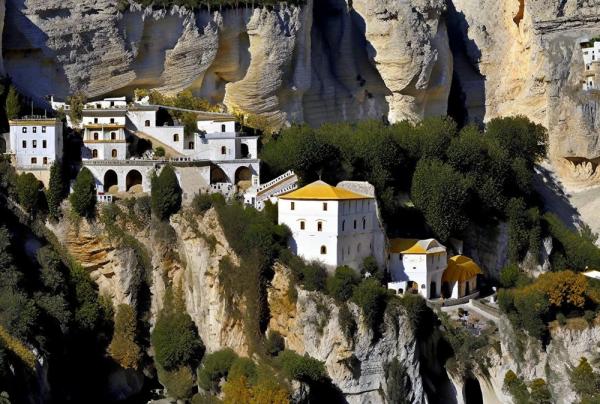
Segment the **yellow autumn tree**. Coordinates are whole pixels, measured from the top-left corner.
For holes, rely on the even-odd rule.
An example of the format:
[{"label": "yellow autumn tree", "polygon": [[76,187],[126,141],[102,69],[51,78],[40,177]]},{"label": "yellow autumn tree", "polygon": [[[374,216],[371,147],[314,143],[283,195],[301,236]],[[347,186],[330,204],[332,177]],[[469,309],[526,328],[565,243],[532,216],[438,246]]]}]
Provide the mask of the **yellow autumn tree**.
[{"label": "yellow autumn tree", "polygon": [[230,404],[247,403],[251,402],[252,396],[252,392],[248,382],[245,376],[241,376],[229,379],[223,386],[222,390],[224,395],[223,400],[223,404]]},{"label": "yellow autumn tree", "polygon": [[570,305],[579,308],[583,308],[585,304],[586,298],[587,280],[585,276],[569,271],[564,271],[560,272],[552,272],[541,274],[533,286],[545,293],[550,304],[559,308],[563,306]]},{"label": "yellow autumn tree", "polygon": [[261,379],[252,389],[252,398],[250,402],[252,404],[289,404],[289,393],[284,387],[272,379],[261,378]]}]

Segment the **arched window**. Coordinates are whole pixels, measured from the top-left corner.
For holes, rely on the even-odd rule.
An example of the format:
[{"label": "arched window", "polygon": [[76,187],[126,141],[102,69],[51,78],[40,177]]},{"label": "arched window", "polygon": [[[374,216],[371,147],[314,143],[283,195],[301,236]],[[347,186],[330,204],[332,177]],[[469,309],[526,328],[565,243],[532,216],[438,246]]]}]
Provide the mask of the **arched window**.
[{"label": "arched window", "polygon": [[319,221],[317,224],[317,231],[321,232],[323,228],[323,226],[322,222]]},{"label": "arched window", "polygon": [[321,255],[326,255],[327,253],[327,247],[323,245],[320,247],[320,251]]},{"label": "arched window", "polygon": [[174,142],[178,142],[179,140],[179,136],[178,134],[174,134],[173,136],[173,140]]},{"label": "arched window", "polygon": [[96,131],[96,133],[93,133],[93,140],[97,140],[99,139],[99,135]]},{"label": "arched window", "polygon": [[226,154],[226,148],[227,147],[223,146],[221,148],[221,154],[224,155]]},{"label": "arched window", "polygon": [[226,125],[224,124],[221,125],[221,130],[222,132],[226,132]]},{"label": "arched window", "polygon": [[363,216],[362,223],[363,230],[366,229],[366,217],[365,219]]},{"label": "arched window", "polygon": [[300,230],[305,230],[305,221],[300,221]]},{"label": "arched window", "polygon": [[150,126],[150,120],[146,120],[145,122],[145,126],[148,127]]},{"label": "arched window", "polygon": [[357,221],[355,220],[354,219],[353,224],[354,229],[357,229]]},{"label": "arched window", "polygon": [[116,140],[116,134],[115,132],[111,132],[111,140]]},{"label": "arched window", "polygon": [[116,149],[112,149],[112,150],[111,154],[112,158],[117,158],[117,151]]},{"label": "arched window", "polygon": [[97,158],[98,156],[98,151],[97,149],[93,149],[92,152],[92,158]]}]

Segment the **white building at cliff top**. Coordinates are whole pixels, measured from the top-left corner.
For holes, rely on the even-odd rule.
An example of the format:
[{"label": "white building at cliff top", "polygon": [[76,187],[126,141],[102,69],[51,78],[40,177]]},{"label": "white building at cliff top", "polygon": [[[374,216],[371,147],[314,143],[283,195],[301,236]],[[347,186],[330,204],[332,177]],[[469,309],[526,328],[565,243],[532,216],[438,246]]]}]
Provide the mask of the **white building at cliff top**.
[{"label": "white building at cliff top", "polygon": [[390,240],[390,244],[388,262],[392,283],[400,284],[400,288],[405,292],[417,292],[427,299],[432,299],[440,297],[441,293],[442,279],[443,274],[447,266],[447,248],[434,239],[421,240],[413,239],[403,239],[399,238]]},{"label": "white building at cliff top", "polygon": [[288,226],[292,233],[289,242],[292,252],[309,261],[318,261],[324,264],[330,269],[345,265],[358,269],[366,257],[374,256],[382,266],[381,252],[385,249],[383,242],[384,237],[377,214],[377,204],[374,196],[355,192],[345,188],[331,186],[322,181],[316,181],[298,190],[279,196],[278,208],[279,222]]},{"label": "white building at cliff top", "polygon": [[33,174],[47,186],[49,181],[49,169],[53,162],[62,158],[63,148],[63,123],[55,118],[49,118],[34,116],[20,119],[14,119],[9,121],[10,131],[6,152],[10,156],[17,172],[18,173],[28,172]]}]

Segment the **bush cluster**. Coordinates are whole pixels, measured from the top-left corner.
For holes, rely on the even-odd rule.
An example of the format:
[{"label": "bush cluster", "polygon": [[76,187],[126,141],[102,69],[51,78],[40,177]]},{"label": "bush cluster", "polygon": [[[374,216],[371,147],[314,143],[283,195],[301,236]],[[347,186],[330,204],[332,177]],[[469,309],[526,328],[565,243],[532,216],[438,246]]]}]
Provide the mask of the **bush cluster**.
[{"label": "bush cluster", "polygon": [[485,222],[498,218],[505,219],[508,201],[512,198],[522,198],[529,203],[532,199],[533,191],[532,181],[534,163],[546,155],[547,132],[542,126],[534,124],[524,117],[494,119],[488,123],[484,133],[471,125],[459,131],[455,123],[447,118],[430,118],[414,125],[406,122],[390,125],[372,121],[355,124],[328,124],[315,129],[304,126],[294,126],[285,130],[264,146],[262,156],[267,175],[273,177],[293,168],[306,183],[320,177],[331,183],[349,179],[369,181],[375,186],[386,223],[393,229],[401,225],[406,231],[408,212],[407,207],[399,203],[401,194],[409,192],[416,207],[421,211],[432,231],[442,240],[460,233],[470,221]]}]

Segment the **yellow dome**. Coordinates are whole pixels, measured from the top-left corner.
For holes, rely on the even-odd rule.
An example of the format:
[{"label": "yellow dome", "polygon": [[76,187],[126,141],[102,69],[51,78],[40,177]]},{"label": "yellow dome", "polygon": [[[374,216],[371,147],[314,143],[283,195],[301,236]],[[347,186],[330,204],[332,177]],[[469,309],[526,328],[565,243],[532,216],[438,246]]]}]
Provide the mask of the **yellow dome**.
[{"label": "yellow dome", "polygon": [[471,259],[462,255],[458,255],[449,259],[447,268],[442,275],[442,282],[463,282],[472,278],[482,273],[481,268]]},{"label": "yellow dome", "polygon": [[291,200],[349,200],[372,199],[372,197],[356,193],[343,188],[335,187],[319,180],[305,186],[299,189],[283,195],[279,196],[280,199]]}]

